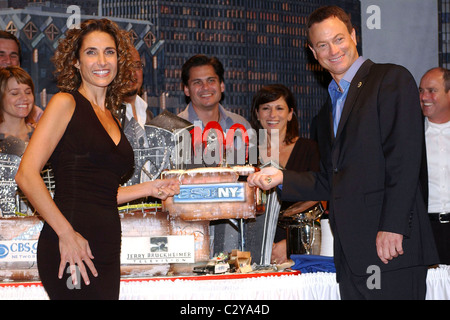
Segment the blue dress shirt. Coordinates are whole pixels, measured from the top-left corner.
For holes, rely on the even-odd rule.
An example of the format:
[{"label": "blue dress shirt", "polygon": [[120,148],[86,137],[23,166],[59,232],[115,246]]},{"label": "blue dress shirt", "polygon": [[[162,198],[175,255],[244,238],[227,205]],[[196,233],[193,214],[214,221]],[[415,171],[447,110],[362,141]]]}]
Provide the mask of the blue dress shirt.
[{"label": "blue dress shirt", "polygon": [[333,126],[334,134],[336,137],[337,130],[342,112],[346,99],[350,86],[352,80],[358,70],[365,60],[363,57],[359,57],[352,65],[348,70],[344,76],[340,81],[338,85],[334,79],[330,83],[328,87],[328,92],[329,92],[333,108],[332,112],[333,114]]}]

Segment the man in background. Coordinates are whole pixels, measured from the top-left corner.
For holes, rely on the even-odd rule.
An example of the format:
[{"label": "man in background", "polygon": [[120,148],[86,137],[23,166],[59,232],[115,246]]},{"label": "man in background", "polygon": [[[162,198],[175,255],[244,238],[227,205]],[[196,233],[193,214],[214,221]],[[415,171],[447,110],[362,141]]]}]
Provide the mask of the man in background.
[{"label": "man in background", "polygon": [[149,108],[147,102],[140,97],[143,80],[143,64],[139,53],[137,49],[133,47],[131,50],[133,61],[133,65],[132,65],[134,76],[134,81],[132,86],[129,91],[126,95],[124,99],[124,104],[126,108],[125,112],[125,116],[123,119],[123,129],[126,125],[133,117],[137,121],[142,128],[154,117],[153,114]]},{"label": "man in background", "polygon": [[436,244],[441,264],[450,264],[450,90],[450,70],[443,68],[433,68],[425,73],[422,78],[419,86],[420,100],[423,113],[425,117],[425,132],[428,170],[428,213]]},{"label": "man in background", "polygon": [[[21,49],[19,40],[12,34],[6,31],[0,30],[0,67],[6,67],[11,65],[20,67],[21,59]],[[31,118],[37,123],[43,113],[42,109],[35,105],[31,112]]]},{"label": "man in background", "polygon": [[[186,61],[182,68],[182,83],[186,101],[188,105],[178,116],[188,121],[197,126],[200,124],[202,131],[209,122],[213,121],[218,122],[224,133],[236,123],[244,126],[248,130],[252,129],[250,123],[243,117],[227,110],[222,106],[221,101],[223,100],[225,88],[224,77],[224,68],[221,62],[216,58],[199,54],[192,57]],[[222,252],[227,253],[234,249],[240,249],[240,233],[246,233],[240,227],[232,224],[231,221],[221,220],[211,222],[211,236],[214,246],[214,253],[218,254]],[[215,166],[221,163],[205,164]],[[238,141],[234,140],[237,144],[242,143],[242,140]],[[233,164],[246,164],[237,162]],[[217,134],[214,139],[217,141]],[[229,163],[232,159],[227,159]]]}]

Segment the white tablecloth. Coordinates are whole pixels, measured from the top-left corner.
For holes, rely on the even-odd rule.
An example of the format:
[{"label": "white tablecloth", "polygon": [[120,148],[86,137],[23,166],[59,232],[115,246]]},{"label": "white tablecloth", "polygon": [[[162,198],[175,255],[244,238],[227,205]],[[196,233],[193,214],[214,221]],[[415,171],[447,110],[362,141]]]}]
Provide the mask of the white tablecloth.
[{"label": "white tablecloth", "polygon": [[[127,300],[264,300],[340,300],[339,292],[334,273],[309,273],[300,275],[262,276],[258,277],[221,279],[187,280],[182,278],[157,280],[153,279],[130,279],[121,281],[120,300]],[[427,300],[450,300],[450,266],[442,266],[438,268],[429,270],[427,280]],[[0,284],[0,300],[43,300],[48,298],[44,289],[39,283],[21,285],[13,284]]]},{"label": "white tablecloth", "polygon": [[121,299],[151,299],[198,300],[300,300],[308,300],[339,299],[339,294],[337,285],[335,279],[335,274],[329,273],[312,273],[300,275],[290,275],[235,279],[215,280],[168,280],[154,281],[150,284],[146,281],[138,282],[134,281],[126,283],[122,283],[121,290]]}]

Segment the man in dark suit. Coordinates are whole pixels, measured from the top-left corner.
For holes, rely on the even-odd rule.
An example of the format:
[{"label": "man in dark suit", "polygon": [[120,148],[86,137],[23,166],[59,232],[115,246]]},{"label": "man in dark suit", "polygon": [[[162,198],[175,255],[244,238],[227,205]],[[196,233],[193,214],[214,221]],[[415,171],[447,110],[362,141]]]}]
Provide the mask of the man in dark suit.
[{"label": "man in dark suit", "polygon": [[356,35],[348,16],[340,7],[329,6],[320,8],[311,14],[308,23],[308,34],[309,46],[318,62],[329,71],[333,79],[329,86],[330,97],[317,116],[318,140],[321,157],[321,171],[317,173],[299,173],[276,171],[272,168],[264,170],[249,177],[249,183],[267,190],[282,183],[282,200],[292,201],[329,199],[330,223],[334,236],[334,257],[339,285],[342,299],[424,299],[426,292],[426,278],[428,266],[437,263],[437,255],[426,211],[423,193],[419,181],[424,144],[423,123],[416,83],[410,73],[403,67],[390,64],[376,64],[359,56],[356,47]]}]

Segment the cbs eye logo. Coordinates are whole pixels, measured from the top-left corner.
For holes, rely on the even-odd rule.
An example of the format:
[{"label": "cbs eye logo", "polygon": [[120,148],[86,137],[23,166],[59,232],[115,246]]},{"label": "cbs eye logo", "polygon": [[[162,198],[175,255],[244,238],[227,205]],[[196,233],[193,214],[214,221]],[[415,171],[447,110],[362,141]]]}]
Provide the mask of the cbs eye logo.
[{"label": "cbs eye logo", "polygon": [[9,254],[9,250],[7,246],[2,244],[0,244],[0,259],[4,258]]}]

